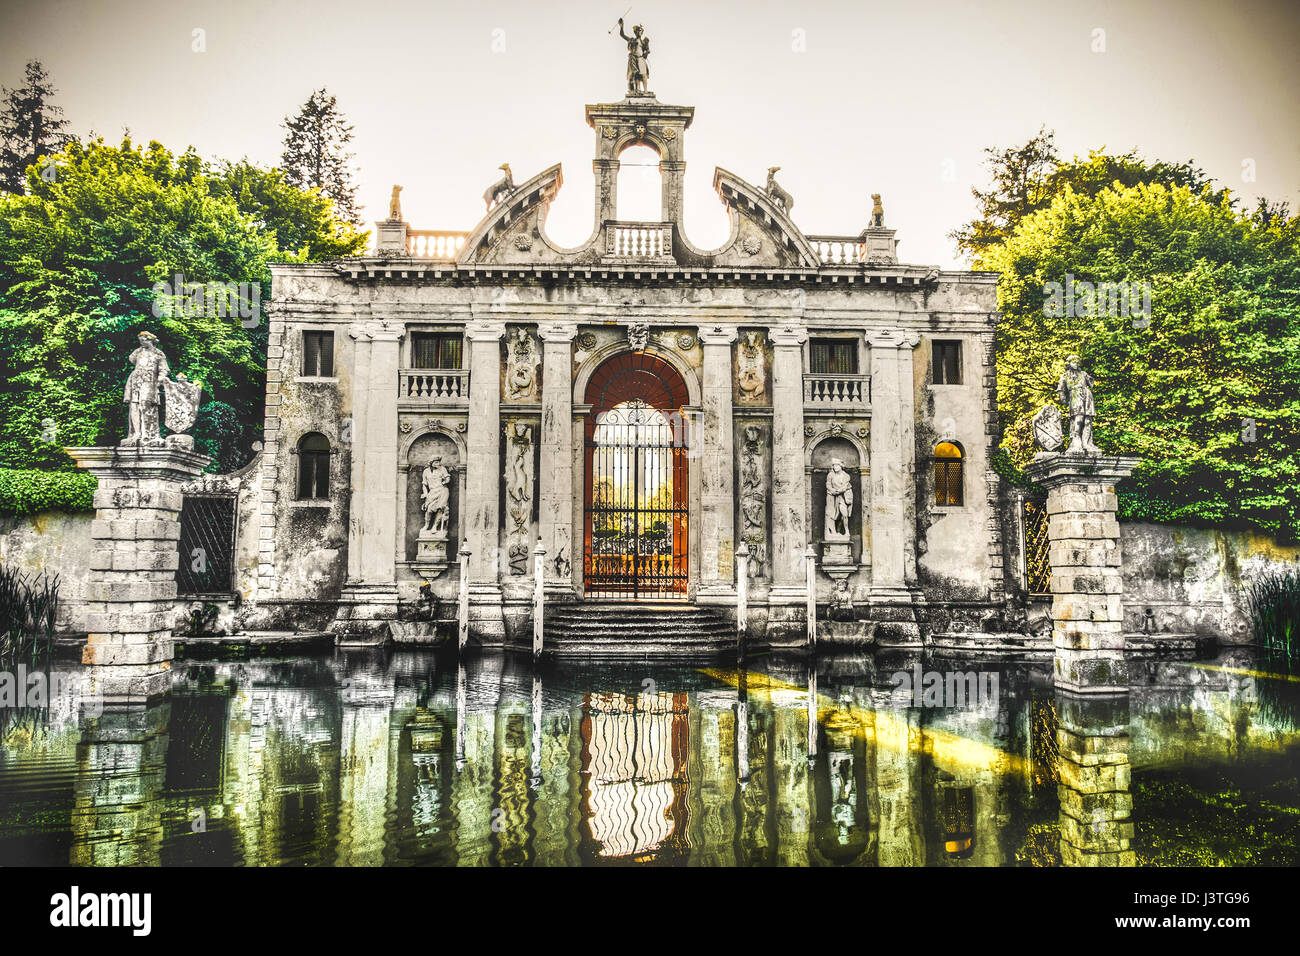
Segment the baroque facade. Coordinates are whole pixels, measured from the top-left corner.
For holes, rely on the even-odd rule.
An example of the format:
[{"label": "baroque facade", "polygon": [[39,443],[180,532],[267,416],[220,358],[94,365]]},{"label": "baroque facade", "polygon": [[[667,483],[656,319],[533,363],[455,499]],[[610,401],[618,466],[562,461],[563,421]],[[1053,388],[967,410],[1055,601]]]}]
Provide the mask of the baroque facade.
[{"label": "baroque facade", "polygon": [[[255,623],[311,614],[361,631],[400,615],[428,582],[434,596],[453,601],[466,556],[472,636],[483,644],[513,640],[531,613],[535,551],[541,549],[548,602],[683,602],[735,612],[737,548],[748,551],[748,598],[773,642],[802,633],[808,548],[815,554],[818,601],[847,619],[877,621],[877,632],[905,643],[956,607],[975,614],[1001,606],[1008,588],[994,472],[996,275],[903,264],[878,198],[868,227],[853,235],[805,235],[792,220],[793,198],[770,176],[762,188],[718,167],[712,182],[730,217],[730,237],[715,251],[693,247],[683,225],[684,146],[695,111],[632,92],[624,100],[585,108],[595,139],[595,224],[589,241],[567,250],[546,237],[546,213],[564,180],[558,164],[516,185],[510,171],[484,195],[488,212],[470,233],[411,229],[401,218],[397,190],[372,255],[319,264],[274,266],[263,451],[254,501],[243,504],[236,577]],[[648,146],[660,155],[661,221],[627,222],[616,219],[619,155],[632,145]]]}]

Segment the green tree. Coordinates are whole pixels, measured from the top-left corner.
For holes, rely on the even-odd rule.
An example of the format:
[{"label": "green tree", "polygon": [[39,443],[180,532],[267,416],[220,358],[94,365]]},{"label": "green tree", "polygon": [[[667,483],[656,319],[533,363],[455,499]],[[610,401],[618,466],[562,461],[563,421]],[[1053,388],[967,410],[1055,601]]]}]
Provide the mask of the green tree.
[{"label": "green tree", "polygon": [[353,137],[353,129],[338,108],[336,99],[323,88],[313,92],[295,117],[286,117],[283,124],[286,130],[281,165],[286,181],[292,186],[302,189],[317,189],[334,203],[339,216],[354,225],[360,225],[351,161],[355,156],[346,150]]},{"label": "green tree", "polygon": [[1134,148],[1121,155],[1108,155],[1104,149],[1092,150],[1087,157],[1063,161],[1057,153],[1054,131],[1043,128],[1024,145],[1005,149],[987,148],[985,152],[992,182],[989,190],[971,189],[980,209],[978,217],[951,233],[959,252],[970,257],[976,269],[987,269],[986,252],[1006,242],[1022,219],[1050,205],[1067,188],[1091,196],[1116,183],[1127,187],[1149,182],[1186,187],[1198,194],[1209,188],[1211,202],[1218,203],[1229,197],[1227,189],[1212,190],[1209,177],[1189,161],[1184,163],[1148,162]]},{"label": "green tree", "polygon": [[[72,138],[66,131],[68,125],[61,108],[50,101],[56,92],[40,60],[30,60],[25,69],[25,85],[15,89],[2,89],[3,107],[0,111],[0,189],[13,193],[22,192],[28,167],[36,164],[42,158],[60,151]],[[52,166],[46,173],[47,177],[57,174]]]},{"label": "green tree", "polygon": [[[1140,455],[1145,463],[1125,485],[1120,513],[1129,517],[1257,528],[1272,533],[1293,534],[1300,525],[1300,222],[1274,207],[1272,216],[1239,214],[1227,195],[1183,185],[1117,183],[1093,192],[1066,187],[1044,208],[1021,219],[1008,239],[984,251],[985,266],[1001,272],[997,355],[999,404],[1004,420],[1004,446],[1018,465],[1031,456],[1030,421],[1038,409],[1052,400],[1066,354],[1077,353],[1096,378],[1096,440],[1103,450]],[[1083,296],[1064,314],[1047,306],[1049,284],[1067,282],[1114,283],[1128,290],[1150,289],[1150,315],[1108,314]]]},{"label": "green tree", "polygon": [[[137,333],[146,328],[156,333],[173,369],[203,383],[203,401],[194,431],[198,448],[214,458],[214,470],[227,471],[246,462],[261,431],[267,323],[201,310],[158,314],[156,285],[181,273],[188,282],[243,283],[269,298],[269,262],[357,253],[366,238],[333,218],[325,200],[287,187],[278,173],[240,164],[206,165],[191,148],[177,155],[155,142],[143,147],[125,141],[116,149],[97,140],[86,144],[72,143],[57,157],[59,175],[51,182],[29,168],[26,195],[0,195],[0,355],[0,467],[59,469],[72,467],[63,445],[115,443],[126,432],[122,391]],[[283,229],[294,247],[285,252],[279,244],[277,229]]]}]

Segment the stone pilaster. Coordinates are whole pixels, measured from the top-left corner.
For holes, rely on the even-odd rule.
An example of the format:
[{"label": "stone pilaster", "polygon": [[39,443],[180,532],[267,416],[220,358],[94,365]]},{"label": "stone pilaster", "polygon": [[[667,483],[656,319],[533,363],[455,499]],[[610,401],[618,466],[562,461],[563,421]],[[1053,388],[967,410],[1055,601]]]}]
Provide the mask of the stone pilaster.
[{"label": "stone pilaster", "polygon": [[1132,457],[1051,455],[1031,463],[1026,470],[1032,480],[1048,489],[1047,503],[1056,685],[1058,689],[1081,694],[1122,694],[1128,691],[1127,666],[1124,658],[1122,560],[1115,482],[1129,475],[1140,460]]},{"label": "stone pilaster", "polygon": [[86,622],[89,633],[82,659],[90,668],[90,695],[112,704],[141,704],[170,692],[173,646],[170,622],[174,609],[183,482],[194,479],[211,460],[206,456],[171,446],[70,447],[66,450],[79,466],[99,478],[94,498],[96,513],[91,532],[95,545],[89,557]]},{"label": "stone pilaster", "polygon": [[616,159],[604,159],[598,158],[592,161],[595,185],[595,207],[597,228],[602,222],[616,219],[617,199],[617,184],[620,162]]},{"label": "stone pilaster", "polygon": [[808,336],[805,327],[792,325],[769,330],[769,339],[773,346],[772,389],[773,420],[772,439],[772,586],[769,596],[769,603],[779,605],[802,605],[806,596],[804,552],[807,544],[805,517],[803,366],[802,346]]},{"label": "stone pilaster", "polygon": [[574,594],[572,564],[574,560],[573,539],[573,488],[572,363],[572,342],[577,333],[577,324],[555,323],[539,327],[543,353],[543,373],[539,492],[540,497],[539,526],[540,537],[547,554],[544,571],[544,587],[548,598],[571,599]]},{"label": "stone pilaster", "polygon": [[913,351],[920,339],[915,333],[889,329],[869,337],[871,361],[870,512],[872,579],[870,598],[873,619],[904,622],[914,620],[913,601],[914,564],[915,466]]},{"label": "stone pilaster", "polygon": [[502,484],[500,395],[501,391],[501,361],[500,342],[506,331],[504,322],[478,321],[466,325],[470,374],[466,499],[463,511],[466,517],[466,535],[471,553],[469,561],[470,629],[472,637],[491,643],[504,640],[499,577],[501,570],[499,535],[500,521],[500,491]]},{"label": "stone pilaster", "polygon": [[732,363],[731,346],[736,338],[736,329],[717,327],[698,330],[703,352],[703,367],[700,463],[701,478],[700,585],[697,599],[703,603],[733,601],[735,596],[733,577],[734,527],[734,460],[732,401]]},{"label": "stone pilaster", "polygon": [[342,595],[348,607],[342,613],[352,620],[389,620],[395,615],[397,600],[394,558],[397,542],[398,421],[396,395],[403,325],[385,322],[369,322],[355,325],[349,331],[356,343],[352,403],[352,426],[350,436],[345,424],[339,440],[351,443],[351,497],[349,515],[348,579]]}]

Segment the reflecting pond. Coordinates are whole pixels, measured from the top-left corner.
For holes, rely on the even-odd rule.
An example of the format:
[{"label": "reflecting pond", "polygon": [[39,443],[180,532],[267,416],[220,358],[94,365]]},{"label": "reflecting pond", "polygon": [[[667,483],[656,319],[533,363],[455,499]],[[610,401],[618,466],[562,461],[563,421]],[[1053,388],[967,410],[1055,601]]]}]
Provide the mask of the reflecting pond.
[{"label": "reflecting pond", "polygon": [[1300,865],[1300,683],[1268,669],[1244,650],[1201,661],[1134,661],[1128,700],[1090,703],[1055,692],[1049,662],[964,662],[903,656],[760,658],[747,665],[555,664],[535,672],[527,658],[495,653],[456,658],[415,652],[344,654],[276,660],[176,663],[171,699],[149,708],[81,714],[71,697],[0,715],[0,865],[867,865]]}]

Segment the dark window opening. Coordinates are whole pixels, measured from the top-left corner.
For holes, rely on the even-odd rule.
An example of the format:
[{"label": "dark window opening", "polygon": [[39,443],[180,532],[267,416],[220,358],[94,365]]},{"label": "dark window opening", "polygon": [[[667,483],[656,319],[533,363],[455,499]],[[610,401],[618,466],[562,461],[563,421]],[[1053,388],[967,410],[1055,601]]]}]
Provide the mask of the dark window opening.
[{"label": "dark window opening", "polygon": [[858,355],[857,342],[850,339],[812,339],[810,343],[810,372],[821,374],[858,374]]},{"label": "dark window opening", "polygon": [[414,333],[412,337],[412,367],[420,369],[460,369],[462,358],[462,336],[458,333]]},{"label": "dark window opening", "polygon": [[941,442],[936,446],[934,466],[936,505],[963,505],[963,457],[961,449],[955,444],[950,442]]},{"label": "dark window opening", "polygon": [[303,331],[303,360],[302,375],[316,377],[333,377],[333,331]]},{"label": "dark window opening", "polygon": [[303,500],[314,499],[328,499],[331,452],[329,440],[317,432],[305,436],[300,440],[298,448],[299,467],[298,474],[298,498]]},{"label": "dark window opening", "polygon": [[961,364],[961,343],[957,341],[941,341],[935,340],[933,344],[933,384],[961,384],[960,368]]}]

